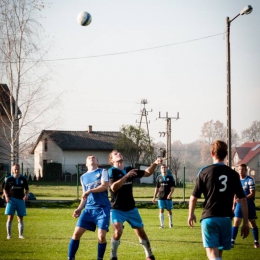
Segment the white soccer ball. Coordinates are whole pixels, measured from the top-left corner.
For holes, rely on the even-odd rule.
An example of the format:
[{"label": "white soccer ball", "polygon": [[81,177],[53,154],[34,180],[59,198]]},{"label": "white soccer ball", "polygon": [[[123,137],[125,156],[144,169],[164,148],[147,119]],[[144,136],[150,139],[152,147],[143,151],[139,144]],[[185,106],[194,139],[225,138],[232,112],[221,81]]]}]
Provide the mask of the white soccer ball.
[{"label": "white soccer ball", "polygon": [[82,12],[78,14],[77,19],[78,23],[82,26],[87,26],[91,23],[92,19],[91,15],[87,12]]}]

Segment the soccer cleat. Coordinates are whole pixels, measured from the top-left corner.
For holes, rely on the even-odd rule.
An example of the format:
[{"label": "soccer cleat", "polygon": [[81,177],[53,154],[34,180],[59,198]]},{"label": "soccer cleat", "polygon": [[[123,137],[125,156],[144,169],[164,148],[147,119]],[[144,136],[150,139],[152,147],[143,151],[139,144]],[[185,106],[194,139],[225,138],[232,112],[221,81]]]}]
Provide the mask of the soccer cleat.
[{"label": "soccer cleat", "polygon": [[10,236],[9,234],[7,237],[8,240],[12,238],[11,234]]},{"label": "soccer cleat", "polygon": [[153,255],[148,257],[147,256],[146,260],[155,260],[155,257]]},{"label": "soccer cleat", "polygon": [[19,239],[24,239],[25,237],[23,235],[19,235]]},{"label": "soccer cleat", "polygon": [[165,227],[163,226],[158,227],[161,229]]},{"label": "soccer cleat", "polygon": [[255,242],[254,244],[254,248],[257,248],[255,249],[259,248],[259,242]]},{"label": "soccer cleat", "polygon": [[114,257],[110,258],[110,260],[118,260],[118,258],[117,257]]},{"label": "soccer cleat", "polygon": [[173,224],[171,224],[170,223],[169,228],[173,228]]},{"label": "soccer cleat", "polygon": [[234,248],[235,245],[235,241],[233,240],[231,240],[231,248]]}]

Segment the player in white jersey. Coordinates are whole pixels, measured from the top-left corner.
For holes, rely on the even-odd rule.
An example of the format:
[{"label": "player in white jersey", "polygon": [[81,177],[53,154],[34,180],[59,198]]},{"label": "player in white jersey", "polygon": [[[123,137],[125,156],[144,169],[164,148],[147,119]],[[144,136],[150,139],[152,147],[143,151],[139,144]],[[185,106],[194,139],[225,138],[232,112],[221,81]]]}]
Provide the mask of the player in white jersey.
[{"label": "player in white jersey", "polygon": [[[74,212],[72,216],[76,218],[79,217],[72,238],[71,238],[68,250],[68,260],[74,260],[77,251],[79,246],[81,236],[88,230],[94,232],[98,226],[98,254],[97,259],[102,260],[105,252],[107,243],[106,238],[106,234],[108,230],[110,218],[110,202],[108,198],[107,190],[109,186],[109,180],[107,170],[98,168],[98,160],[94,155],[89,155],[86,160],[86,165],[88,169],[86,173],[82,175],[80,179],[82,187],[83,193],[81,201],[77,209]],[[80,213],[85,206],[85,208],[82,214]]]}]

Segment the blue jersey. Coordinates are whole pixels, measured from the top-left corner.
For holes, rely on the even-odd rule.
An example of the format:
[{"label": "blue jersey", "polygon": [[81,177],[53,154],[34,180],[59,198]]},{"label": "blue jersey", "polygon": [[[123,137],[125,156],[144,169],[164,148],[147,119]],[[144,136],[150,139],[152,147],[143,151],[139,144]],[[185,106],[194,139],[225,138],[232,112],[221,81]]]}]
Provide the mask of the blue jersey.
[{"label": "blue jersey", "polygon": [[[246,196],[250,194],[250,190],[255,190],[255,183],[253,178],[249,176],[246,176],[244,179],[240,179],[242,187],[243,187],[244,192]],[[252,200],[254,200],[254,198],[251,199]],[[247,199],[249,200],[251,200],[249,199]]]},{"label": "blue jersey", "polygon": [[[105,181],[109,181],[107,170],[97,168],[99,169],[97,169],[93,171],[84,173],[80,178],[81,183],[82,187],[83,193],[89,190],[97,187],[101,185],[101,183]],[[108,193],[109,192],[105,191],[104,192],[92,193],[91,192],[87,198],[87,201],[85,207],[89,209],[94,209],[102,207],[110,207],[110,202],[108,198]]]}]

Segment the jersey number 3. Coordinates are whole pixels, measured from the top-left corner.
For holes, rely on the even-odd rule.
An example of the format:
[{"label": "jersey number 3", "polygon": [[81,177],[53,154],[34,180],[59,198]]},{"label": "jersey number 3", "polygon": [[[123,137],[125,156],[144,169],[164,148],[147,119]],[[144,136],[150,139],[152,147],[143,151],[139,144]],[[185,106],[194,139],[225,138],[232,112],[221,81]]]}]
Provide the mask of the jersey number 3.
[{"label": "jersey number 3", "polygon": [[226,190],[227,186],[227,176],[226,175],[222,175],[219,177],[219,181],[220,179],[222,186],[223,184],[223,188],[219,189],[220,192],[224,192]]}]

